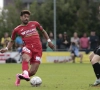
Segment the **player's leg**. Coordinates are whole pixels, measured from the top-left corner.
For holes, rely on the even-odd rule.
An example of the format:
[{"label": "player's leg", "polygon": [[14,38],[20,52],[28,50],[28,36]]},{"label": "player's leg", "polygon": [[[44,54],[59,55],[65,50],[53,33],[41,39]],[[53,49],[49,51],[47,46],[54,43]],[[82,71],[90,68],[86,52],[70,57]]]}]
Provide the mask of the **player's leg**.
[{"label": "player's leg", "polygon": [[38,63],[32,63],[29,71],[29,76],[31,76],[35,75],[38,69],[40,64]]},{"label": "player's leg", "polygon": [[27,54],[25,53],[23,53],[22,56],[22,67],[23,73],[21,74],[17,74],[16,77],[15,85],[18,86],[20,85],[20,81],[21,79],[25,79],[27,81],[31,80],[30,79],[28,74],[28,70],[29,68],[28,63],[31,57]]},{"label": "player's leg", "polygon": [[33,55],[31,60],[30,61],[31,66],[29,72],[29,76],[31,76],[35,75],[38,69],[41,62],[42,50],[43,49],[37,50],[34,51],[34,48],[33,50]]},{"label": "player's leg", "polygon": [[100,84],[100,63],[99,65],[100,57],[100,49],[97,49],[95,53],[96,54],[91,54],[91,59],[92,57],[91,63],[93,67],[94,71],[95,74],[97,79],[93,85],[97,85]]},{"label": "player's leg", "polygon": [[18,86],[20,85],[20,79],[24,79],[28,81],[30,80],[28,73],[29,66],[28,65],[29,62],[32,56],[31,57],[32,54],[30,50],[28,48],[24,47],[23,46],[22,55],[22,67],[23,73],[21,74],[17,74],[16,76],[16,80],[15,85]]},{"label": "player's leg", "polygon": [[30,80],[28,71],[29,69],[29,65],[28,65],[31,58],[31,56],[25,53],[23,53],[22,58],[22,67],[23,73],[21,74],[19,74],[19,78],[22,79],[26,79],[24,80],[29,81]]}]

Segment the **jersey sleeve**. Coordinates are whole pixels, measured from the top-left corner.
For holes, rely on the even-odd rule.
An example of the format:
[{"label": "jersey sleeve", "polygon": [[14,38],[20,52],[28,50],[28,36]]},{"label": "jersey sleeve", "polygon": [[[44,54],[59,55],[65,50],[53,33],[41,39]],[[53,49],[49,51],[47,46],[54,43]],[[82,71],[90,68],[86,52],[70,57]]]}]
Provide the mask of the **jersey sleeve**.
[{"label": "jersey sleeve", "polygon": [[37,26],[35,27],[42,31],[43,29],[43,27],[36,21],[33,23]]},{"label": "jersey sleeve", "polygon": [[14,41],[16,37],[17,31],[16,33],[16,29],[14,29],[11,36],[11,40],[13,40]]}]

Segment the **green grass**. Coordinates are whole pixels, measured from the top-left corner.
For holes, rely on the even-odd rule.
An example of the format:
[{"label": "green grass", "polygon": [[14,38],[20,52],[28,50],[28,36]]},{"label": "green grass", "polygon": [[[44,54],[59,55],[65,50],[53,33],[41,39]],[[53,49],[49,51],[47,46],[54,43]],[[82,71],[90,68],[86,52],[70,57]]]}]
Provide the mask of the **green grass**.
[{"label": "green grass", "polygon": [[56,64],[51,63],[47,64],[41,64],[39,69],[36,75],[41,77],[43,81],[42,85],[39,87],[32,87],[29,82],[23,81],[25,80],[21,81],[21,85],[18,87],[17,88],[14,84],[15,80],[15,77],[16,73],[21,73],[21,64],[0,64],[0,90],[99,90],[100,88],[100,87],[89,87],[89,84],[92,84],[95,80],[95,76],[93,72],[93,70],[91,64],[86,64],[88,63],[83,64],[77,63],[78,64],[68,63],[62,63]]}]

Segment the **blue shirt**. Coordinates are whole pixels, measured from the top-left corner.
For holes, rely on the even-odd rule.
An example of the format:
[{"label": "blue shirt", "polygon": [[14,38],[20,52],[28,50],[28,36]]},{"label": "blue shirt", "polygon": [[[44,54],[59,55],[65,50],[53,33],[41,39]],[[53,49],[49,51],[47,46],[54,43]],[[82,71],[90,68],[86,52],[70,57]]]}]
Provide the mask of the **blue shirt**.
[{"label": "blue shirt", "polygon": [[21,44],[23,44],[23,42],[21,38],[22,37],[17,36],[19,37],[16,37],[15,42],[20,45]]}]

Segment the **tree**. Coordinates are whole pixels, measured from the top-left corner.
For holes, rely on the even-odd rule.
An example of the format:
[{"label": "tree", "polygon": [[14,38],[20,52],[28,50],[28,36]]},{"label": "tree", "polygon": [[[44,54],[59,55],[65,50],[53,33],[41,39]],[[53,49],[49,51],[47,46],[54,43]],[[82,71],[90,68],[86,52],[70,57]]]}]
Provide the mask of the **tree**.
[{"label": "tree", "polygon": [[[89,34],[91,30],[95,30],[98,34],[99,35],[100,35],[99,32],[100,25],[99,18],[100,20],[99,11],[99,7],[100,3],[98,2],[93,2],[93,0],[56,0],[57,16],[57,34],[59,33],[63,33],[65,31],[67,32],[69,36],[73,36],[72,35],[76,30],[79,34],[80,35],[84,33],[82,32],[87,32]],[[45,2],[41,3],[39,3],[36,1],[31,4],[30,9],[32,15],[31,16],[31,20],[35,20],[39,22],[44,28],[47,32],[53,31],[54,28],[53,27],[54,24],[53,19],[53,0],[45,0]],[[2,36],[5,31],[11,32],[15,26],[16,27],[19,23],[20,25],[19,12],[23,9],[25,9],[25,7],[23,7],[23,2],[22,4],[21,0],[14,0],[17,2],[13,5],[10,5],[7,7],[2,11],[2,15],[0,17],[0,25],[1,29],[0,32],[0,36]]]},{"label": "tree", "polygon": [[22,4],[20,0],[15,0],[15,4],[10,4],[2,10],[2,13],[0,17],[0,30],[1,28],[0,33],[0,37],[2,37],[6,31],[7,32],[10,34],[11,34],[12,30],[18,25],[20,24],[20,17],[19,19],[20,14],[19,11],[21,11],[22,5],[20,4]]}]

